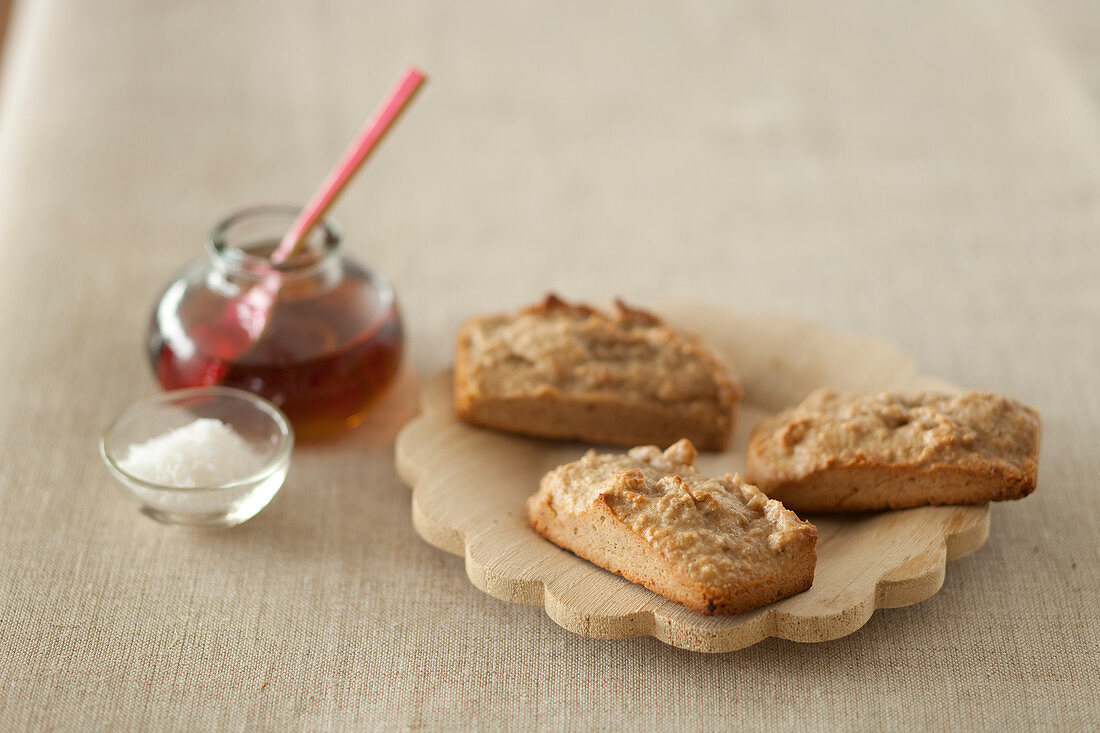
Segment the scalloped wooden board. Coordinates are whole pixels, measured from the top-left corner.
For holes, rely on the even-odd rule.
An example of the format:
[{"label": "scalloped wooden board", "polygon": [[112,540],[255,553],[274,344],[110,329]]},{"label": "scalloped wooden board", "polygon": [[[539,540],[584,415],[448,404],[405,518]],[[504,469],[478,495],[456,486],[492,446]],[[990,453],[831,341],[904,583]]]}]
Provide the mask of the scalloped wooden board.
[{"label": "scalloped wooden board", "polygon": [[[528,525],[523,505],[546,471],[579,457],[590,445],[528,438],[473,427],[455,419],[452,407],[451,373],[448,369],[429,380],[421,391],[422,413],[403,429],[395,444],[398,472],[413,489],[413,520],[418,533],[431,544],[465,558],[467,575],[478,588],[502,600],[545,607],[551,618],[570,631],[600,639],[651,635],[671,645],[694,651],[721,652],[743,648],[770,636],[805,642],[821,642],[859,630],[876,608],[910,605],[934,595],[943,583],[946,563],[978,549],[989,535],[989,505],[920,508],[884,513],[805,517],[818,527],[818,560],[813,587],[804,593],[737,616],[702,616],[571,554],[538,536]],[[709,345],[734,360],[747,391],[729,451],[699,455],[698,466],[704,474],[740,470],[751,429],[762,418],[796,402],[818,386],[855,391],[908,390],[957,391],[953,385],[918,373],[911,359],[894,347],[864,336],[845,334],[790,316],[736,314],[699,303],[679,303],[656,309],[670,322],[701,335]]]}]

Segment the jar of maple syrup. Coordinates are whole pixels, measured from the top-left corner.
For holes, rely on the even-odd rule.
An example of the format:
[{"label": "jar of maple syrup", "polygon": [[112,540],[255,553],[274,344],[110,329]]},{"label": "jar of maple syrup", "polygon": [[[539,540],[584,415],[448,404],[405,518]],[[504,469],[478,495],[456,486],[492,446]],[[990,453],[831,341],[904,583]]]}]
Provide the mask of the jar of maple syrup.
[{"label": "jar of maple syrup", "polygon": [[261,206],[240,211],[218,224],[207,238],[204,254],[183,269],[160,297],[148,328],[148,356],[157,378],[165,389],[218,385],[242,388],[268,398],[286,413],[300,438],[325,437],[360,424],[367,409],[395,378],[403,351],[403,330],[394,292],[387,280],[340,253],[341,235],[327,220],[316,225],[293,256],[277,265],[269,258],[299,211],[290,206]]}]

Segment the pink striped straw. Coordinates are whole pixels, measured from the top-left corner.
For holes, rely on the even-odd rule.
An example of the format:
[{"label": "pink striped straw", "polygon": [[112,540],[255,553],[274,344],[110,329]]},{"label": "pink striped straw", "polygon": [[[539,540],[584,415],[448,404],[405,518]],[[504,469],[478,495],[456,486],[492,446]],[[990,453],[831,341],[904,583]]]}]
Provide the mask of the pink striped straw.
[{"label": "pink striped straw", "polygon": [[[284,263],[293,256],[306,236],[333,204],[406,107],[427,77],[416,67],[409,67],[372,117],[368,119],[350,146],[300,213],[270,256],[270,260],[276,264]],[[247,292],[229,302],[219,322],[229,332],[242,332],[248,343],[242,344],[242,352],[262,334],[267,324],[269,313],[281,285],[281,275],[273,269]]]},{"label": "pink striped straw", "polygon": [[351,145],[301,212],[270,257],[271,261],[277,264],[284,262],[292,256],[302,240],[325,214],[410,101],[425,80],[424,74],[417,68],[410,66],[380,107],[366,123]]}]

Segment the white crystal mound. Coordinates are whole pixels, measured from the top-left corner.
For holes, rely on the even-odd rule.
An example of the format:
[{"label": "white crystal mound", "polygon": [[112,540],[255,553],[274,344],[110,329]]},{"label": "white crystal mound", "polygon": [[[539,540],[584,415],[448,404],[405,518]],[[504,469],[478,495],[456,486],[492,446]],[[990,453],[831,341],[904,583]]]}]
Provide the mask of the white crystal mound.
[{"label": "white crystal mound", "polygon": [[183,487],[214,487],[245,478],[259,470],[263,464],[263,459],[233,428],[216,419],[203,418],[139,444],[131,444],[126,457],[118,463],[124,471],[145,481],[168,486]]}]

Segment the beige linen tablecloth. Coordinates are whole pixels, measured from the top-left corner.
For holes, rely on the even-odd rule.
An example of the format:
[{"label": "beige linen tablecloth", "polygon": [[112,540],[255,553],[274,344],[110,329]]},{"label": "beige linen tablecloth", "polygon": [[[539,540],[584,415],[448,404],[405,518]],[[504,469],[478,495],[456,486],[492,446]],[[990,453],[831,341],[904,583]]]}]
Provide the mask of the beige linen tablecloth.
[{"label": "beige linen tablecloth", "polygon": [[[1100,410],[1100,5],[1088,2],[843,2],[290,3],[28,0],[18,8],[3,71],[0,137],[0,729],[312,729],[358,727],[773,729],[1096,727],[1100,705],[1098,418]],[[1003,391],[1042,408],[1045,429],[1038,492],[1022,502],[994,506],[989,543],[949,567],[943,590],[918,606],[878,612],[857,634],[817,645],[771,640],[741,652],[707,657],[646,639],[599,641],[568,634],[537,609],[492,600],[467,582],[461,561],[424,544],[410,526],[409,494],[392,467],[392,435],[414,409],[414,382],[448,363],[453,328],[470,312],[513,307],[551,290],[602,303],[618,293],[639,304],[691,295],[734,309],[789,312],[898,343],[928,372],[967,386]],[[433,81],[337,210],[351,253],[390,274],[399,290],[411,339],[408,375],[365,428],[331,445],[298,449],[286,488],[258,518],[229,532],[186,531],[153,524],[120,498],[96,454],[97,438],[112,414],[156,388],[142,353],[143,330],[154,298],[176,268],[199,252],[204,232],[224,213],[252,202],[304,200],[406,62],[421,63]]]}]

